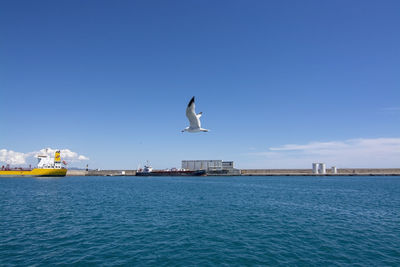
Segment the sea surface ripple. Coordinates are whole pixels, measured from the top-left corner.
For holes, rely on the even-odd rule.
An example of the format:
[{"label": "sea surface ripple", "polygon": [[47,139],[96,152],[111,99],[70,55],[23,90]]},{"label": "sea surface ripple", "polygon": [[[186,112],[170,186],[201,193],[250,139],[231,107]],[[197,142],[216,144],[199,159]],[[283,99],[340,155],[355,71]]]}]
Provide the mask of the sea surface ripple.
[{"label": "sea surface ripple", "polygon": [[116,266],[126,265],[143,266],[206,266],[281,265],[314,266],[321,265],[400,266],[400,177],[203,177],[199,178],[167,177],[150,178],[142,177],[66,177],[62,178],[0,178],[0,266],[41,266],[45,265]]}]

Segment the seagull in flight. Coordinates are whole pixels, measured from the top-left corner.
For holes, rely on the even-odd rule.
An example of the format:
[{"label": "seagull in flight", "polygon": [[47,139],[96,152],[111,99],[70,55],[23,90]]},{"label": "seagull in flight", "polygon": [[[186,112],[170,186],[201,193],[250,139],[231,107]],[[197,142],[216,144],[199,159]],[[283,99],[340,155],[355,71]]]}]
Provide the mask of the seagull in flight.
[{"label": "seagull in flight", "polygon": [[190,126],[181,131],[184,132],[186,131],[191,133],[202,132],[208,132],[209,130],[202,128],[201,129],[200,117],[202,116],[202,112],[201,112],[197,114],[195,112],[195,97],[193,96],[188,105],[186,109],[186,116],[188,119],[190,123]]}]

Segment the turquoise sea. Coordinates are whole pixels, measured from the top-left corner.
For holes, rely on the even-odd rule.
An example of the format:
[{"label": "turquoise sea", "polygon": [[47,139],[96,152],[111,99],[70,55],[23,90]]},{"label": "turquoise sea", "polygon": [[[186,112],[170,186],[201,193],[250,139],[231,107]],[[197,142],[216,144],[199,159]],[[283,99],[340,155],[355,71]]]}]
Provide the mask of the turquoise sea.
[{"label": "turquoise sea", "polygon": [[0,178],[0,266],[42,266],[46,265],[109,266],[252,266],[256,265],[267,266],[345,266],[349,265],[368,266],[400,266],[400,177],[169,177],[66,177],[62,178]]}]

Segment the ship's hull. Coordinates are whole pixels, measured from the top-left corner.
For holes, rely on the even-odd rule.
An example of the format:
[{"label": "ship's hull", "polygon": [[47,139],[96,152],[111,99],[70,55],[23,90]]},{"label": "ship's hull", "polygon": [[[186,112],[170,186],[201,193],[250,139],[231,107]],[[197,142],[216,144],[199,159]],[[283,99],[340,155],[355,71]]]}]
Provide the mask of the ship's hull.
[{"label": "ship's hull", "polygon": [[51,177],[56,176],[65,176],[67,172],[67,169],[45,169],[35,168],[31,170],[0,170],[0,177],[36,177],[47,176]]},{"label": "ship's hull", "polygon": [[202,170],[198,170],[200,171],[160,171],[142,172],[138,172],[137,171],[136,176],[205,176],[206,174],[206,172]]}]

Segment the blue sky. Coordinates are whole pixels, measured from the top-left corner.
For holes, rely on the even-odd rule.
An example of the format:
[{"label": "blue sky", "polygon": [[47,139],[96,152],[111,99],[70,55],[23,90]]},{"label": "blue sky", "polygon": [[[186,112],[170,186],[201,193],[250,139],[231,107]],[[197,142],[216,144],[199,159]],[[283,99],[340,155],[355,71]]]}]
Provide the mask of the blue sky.
[{"label": "blue sky", "polygon": [[[135,168],[148,159],[155,168],[179,167],[182,159],[216,159],[233,160],[240,168],[311,167],[311,161],[326,161],[327,165],[342,167],[400,167],[400,33],[400,1],[1,1],[0,6],[0,116],[0,148],[3,152],[0,161],[6,162],[9,151],[28,153],[46,148],[68,149],[90,160],[71,159],[71,166],[82,166],[88,163],[93,168]],[[202,124],[212,132],[195,134],[179,132],[187,126],[185,107],[192,96],[196,96],[196,110],[203,111]],[[343,144],[347,150],[325,150],[332,144]]]}]

